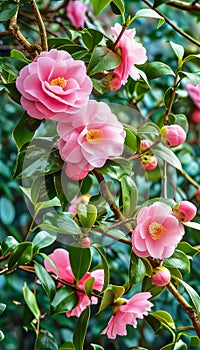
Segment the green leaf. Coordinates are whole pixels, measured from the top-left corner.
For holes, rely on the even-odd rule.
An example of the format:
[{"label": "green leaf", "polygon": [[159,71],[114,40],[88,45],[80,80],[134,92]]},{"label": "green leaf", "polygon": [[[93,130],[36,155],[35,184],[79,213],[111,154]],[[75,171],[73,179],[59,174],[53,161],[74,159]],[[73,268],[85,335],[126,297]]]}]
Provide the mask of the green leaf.
[{"label": "green leaf", "polygon": [[182,170],[182,166],[179,160],[171,149],[161,144],[159,144],[153,147],[153,152],[158,156],[169,164],[176,168],[177,169],[181,171]]},{"label": "green leaf", "polygon": [[10,251],[14,250],[14,248],[20,243],[12,236],[8,236],[6,237],[2,240],[1,245],[2,254],[3,256],[10,252]]},{"label": "green leaf", "polygon": [[69,204],[76,196],[79,193],[81,185],[81,182],[73,180],[64,175],[63,175],[62,171],[54,174],[54,184],[57,196],[59,199],[60,200],[63,211],[64,211]]},{"label": "green leaf", "polygon": [[84,284],[84,290],[87,296],[91,297],[93,289],[93,287],[95,279],[94,277],[91,277],[87,279]]},{"label": "green leaf", "polygon": [[103,167],[99,168],[98,169],[99,172],[112,178],[119,180],[125,175],[131,175],[132,167],[132,163],[129,161],[123,158],[116,158],[112,160],[107,160],[106,164]]},{"label": "green leaf", "polygon": [[151,9],[142,9],[138,11],[137,11],[134,17],[134,21],[137,18],[152,18],[159,19],[160,24],[159,22],[158,28],[165,22],[164,18],[158,14],[158,13]]},{"label": "green leaf", "polygon": [[200,81],[200,76],[199,71],[197,72],[192,73],[184,71],[181,70],[179,73],[180,78],[182,79],[186,77],[187,78],[195,85],[197,85]]},{"label": "green leaf", "polygon": [[192,221],[184,223],[184,226],[186,226],[190,228],[192,228],[196,230],[200,231],[200,223],[195,222]]},{"label": "green leaf", "polygon": [[81,314],[79,318],[74,331],[73,340],[74,345],[76,350],[83,350],[84,342],[87,330],[89,320],[90,316],[90,307],[88,306]]},{"label": "green leaf", "polygon": [[200,315],[200,298],[196,291],[188,284],[182,280],[178,278],[175,279],[185,288],[185,289],[189,295],[194,306],[197,312],[198,318]]},{"label": "green leaf", "polygon": [[88,75],[90,76],[98,73],[103,72],[106,70],[110,70],[115,68],[120,65],[121,61],[121,59],[119,55],[113,51],[106,47],[98,47],[96,48],[95,48],[92,54],[88,67]]},{"label": "green leaf", "polygon": [[109,283],[110,279],[110,273],[109,266],[103,247],[97,244],[93,244],[93,248],[98,252],[100,256],[102,261],[102,265],[104,270],[104,284],[102,290],[105,290],[107,287]]},{"label": "green leaf", "polygon": [[60,346],[58,350],[76,350],[72,342],[66,342],[64,343]]},{"label": "green leaf", "polygon": [[159,320],[162,324],[166,324],[171,328],[175,330],[176,328],[175,324],[173,320],[173,319],[169,313],[163,310],[159,310],[157,311],[156,311],[152,313],[151,312],[151,316],[152,316]]},{"label": "green leaf", "polygon": [[[171,101],[172,96],[173,92],[173,88],[171,87],[169,87],[165,92],[164,96],[164,100],[165,108],[167,109]],[[178,94],[179,93],[175,92],[174,101],[172,102],[176,102],[178,98]]]},{"label": "green leaf", "polygon": [[125,175],[120,179],[121,184],[122,192],[123,214],[126,216],[131,216],[135,209],[137,205],[138,198],[138,194],[137,187],[134,180],[133,181],[133,177]]},{"label": "green leaf", "polygon": [[53,197],[53,199],[42,202],[38,202],[35,206],[35,211],[38,212],[42,209],[45,209],[55,207],[60,207],[60,202],[56,196],[54,199]]},{"label": "green leaf", "polygon": [[67,312],[72,310],[77,304],[78,299],[76,294],[74,290],[70,287],[66,286],[61,286],[57,291],[51,303],[50,311],[51,315],[54,315]]},{"label": "green leaf", "polygon": [[0,217],[3,224],[8,225],[13,223],[15,216],[15,208],[11,200],[4,196],[3,195],[0,199]]},{"label": "green leaf", "polygon": [[113,2],[117,7],[120,11],[122,15],[125,13],[125,8],[124,4],[122,0],[113,0]]},{"label": "green leaf", "polygon": [[82,203],[78,203],[76,207],[77,209],[77,213],[80,221],[83,228],[91,228],[94,224],[96,220],[97,216],[97,209],[94,205],[90,204],[86,205]]},{"label": "green leaf", "polygon": [[[24,112],[21,118],[15,127],[13,131],[13,136],[18,149],[21,149],[22,146],[27,143],[31,141],[35,133],[36,129],[31,131],[28,126],[29,126],[29,120],[34,118],[29,117],[26,112]],[[36,124],[38,128],[41,123],[41,121],[38,121],[34,124]]]},{"label": "green leaf", "polygon": [[183,64],[188,61],[199,59],[198,60],[200,59],[200,54],[191,54],[187,56],[186,56],[183,61]]},{"label": "green leaf", "polygon": [[50,233],[46,231],[41,231],[35,235],[32,242],[34,247],[33,246],[33,251],[35,255],[41,248],[42,248],[46,247],[50,245],[57,239],[57,235],[53,233]]},{"label": "green leaf", "polygon": [[99,313],[106,309],[111,305],[113,304],[115,297],[114,292],[109,288],[105,290],[103,294],[103,298],[102,298],[100,306],[98,312]]},{"label": "green leaf", "polygon": [[0,341],[2,341],[5,337],[4,333],[0,330]]},{"label": "green leaf", "polygon": [[91,263],[91,253],[90,248],[82,248],[78,247],[70,246],[69,251],[70,264],[72,269],[73,274],[75,278],[77,281],[81,279],[88,271],[90,267]]},{"label": "green leaf", "polygon": [[136,152],[137,148],[137,140],[136,136],[132,131],[127,128],[125,128],[126,133],[125,144],[127,147],[129,152],[129,149],[131,154]]},{"label": "green leaf", "polygon": [[146,267],[142,259],[138,257],[132,252],[131,251],[130,260],[130,264],[128,273],[129,279],[129,283],[131,286],[138,283],[142,281],[146,273]]},{"label": "green leaf", "polygon": [[182,114],[169,114],[169,118],[170,124],[177,124],[181,126],[185,131],[187,134],[188,130],[188,121],[186,115]]},{"label": "green leaf", "polygon": [[160,132],[160,130],[156,124],[152,122],[148,122],[146,123],[139,128],[137,132],[137,135],[143,139],[149,139],[149,135],[152,136],[159,136]]},{"label": "green leaf", "polygon": [[182,269],[189,273],[190,271],[190,262],[186,254],[183,252],[177,249],[176,249],[173,254],[173,255],[168,258],[165,258],[164,261],[164,266],[169,267]]},{"label": "green leaf", "polygon": [[91,28],[84,28],[82,32],[81,33],[82,39],[87,48],[91,51],[100,43],[103,37],[103,34],[99,31],[95,29]]},{"label": "green leaf", "polygon": [[51,301],[54,297],[56,292],[56,288],[55,283],[53,279],[50,275],[42,265],[36,262],[35,262],[34,266],[36,274],[44,290],[48,296]]},{"label": "green leaf", "polygon": [[184,54],[184,47],[181,45],[175,43],[171,41],[169,41],[170,44],[175,54],[178,59],[178,62],[181,63],[182,63],[182,61]]},{"label": "green leaf", "polygon": [[192,246],[187,242],[181,241],[183,242],[181,242],[177,245],[177,249],[178,249],[183,252],[187,255],[193,257],[197,254],[198,254],[199,250],[196,248],[195,248]]},{"label": "green leaf", "polygon": [[39,332],[38,337],[37,337],[35,345],[34,350],[58,350],[57,342],[56,341],[53,335],[47,330],[41,329]]},{"label": "green leaf", "polygon": [[24,53],[20,51],[15,49],[12,49],[10,53],[10,57],[12,57],[24,60],[25,61],[28,63],[31,63],[31,60],[27,59],[27,57],[23,54]]},{"label": "green leaf", "polygon": [[3,313],[6,308],[6,304],[2,303],[0,303],[0,315]]},{"label": "green leaf", "polygon": [[40,311],[37,304],[36,298],[34,294],[29,288],[25,281],[23,289],[23,295],[26,303],[28,307],[31,311],[36,319],[37,320],[39,320],[40,316]]},{"label": "green leaf", "polygon": [[96,0],[92,0],[93,9],[94,11],[94,15],[97,16],[112,0],[100,0],[102,1]]},{"label": "green leaf", "polygon": [[148,63],[145,66],[145,72],[147,76],[147,78],[151,80],[151,79],[155,79],[166,75],[170,75],[175,76],[175,75],[172,69],[166,64],[161,62],[155,61]]},{"label": "green leaf", "polygon": [[76,224],[74,220],[69,217],[69,214],[60,212],[49,212],[44,215],[42,224],[40,224],[40,227],[54,231],[60,233],[73,235],[77,235],[81,234],[81,232],[80,227]]},{"label": "green leaf", "polygon": [[154,0],[154,4],[153,7],[155,8],[159,6],[164,3],[168,2],[168,0]]},{"label": "green leaf", "polygon": [[93,350],[104,350],[104,348],[103,347],[96,344],[91,344],[91,345],[93,348]]},{"label": "green leaf", "polygon": [[9,269],[13,269],[17,267],[18,266],[23,265],[27,263],[32,259],[33,255],[33,246],[32,242],[22,242],[17,245],[13,251],[8,262],[8,267]]},{"label": "green leaf", "polygon": [[16,14],[18,8],[18,4],[16,3],[8,3],[8,1],[7,0],[0,2],[0,21],[6,21],[12,17]]},{"label": "green leaf", "polygon": [[[19,72],[23,67],[27,65],[27,61],[26,61],[22,59],[10,57],[1,57],[0,60],[0,64],[1,68],[14,77],[15,77],[16,79],[19,74]],[[1,18],[1,13],[0,16]]]}]

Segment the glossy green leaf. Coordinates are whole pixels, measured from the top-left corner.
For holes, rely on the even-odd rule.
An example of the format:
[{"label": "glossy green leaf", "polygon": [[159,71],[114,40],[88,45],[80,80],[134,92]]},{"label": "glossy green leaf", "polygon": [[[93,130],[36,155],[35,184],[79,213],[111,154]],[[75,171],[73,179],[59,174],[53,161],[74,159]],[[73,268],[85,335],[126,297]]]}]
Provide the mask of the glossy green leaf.
[{"label": "glossy green leaf", "polygon": [[117,8],[121,11],[119,12],[123,15],[125,13],[125,9],[124,2],[121,0],[113,0],[113,2]]},{"label": "glossy green leaf", "polygon": [[76,350],[72,342],[66,342],[64,343],[60,346],[58,350]]},{"label": "glossy green leaf", "polygon": [[166,64],[162,62],[156,61],[152,61],[154,62],[147,63],[145,66],[145,72],[147,76],[147,78],[151,80],[154,79],[167,75],[169,75],[176,76],[171,68],[171,67]]},{"label": "glossy green leaf", "polygon": [[83,228],[91,228],[94,224],[96,220],[97,216],[97,209],[94,205],[90,204],[86,205],[82,203],[78,203],[76,207],[77,209],[77,213],[81,224]]},{"label": "glossy green leaf", "polygon": [[137,135],[143,139],[143,138],[146,139],[146,138],[149,139],[149,135],[154,136],[159,136],[160,132],[160,130],[156,124],[152,122],[148,122],[146,123],[139,128],[137,132]]},{"label": "glossy green leaf", "polygon": [[170,328],[175,329],[176,329],[176,327],[173,319],[171,315],[167,312],[163,310],[160,310],[156,311],[150,314],[153,316],[158,319],[161,323],[166,323]]},{"label": "glossy green leaf", "polygon": [[14,222],[15,214],[15,209],[13,204],[11,200],[4,196],[3,195],[0,199],[0,218],[2,223],[6,225],[12,224],[13,220]]},{"label": "glossy green leaf", "polygon": [[132,163],[129,161],[123,158],[116,158],[112,160],[108,160],[104,166],[100,168],[98,168],[98,171],[105,175],[110,176],[108,177],[114,178],[120,180],[122,176],[126,175],[130,175],[132,170]]},{"label": "glossy green leaf", "polygon": [[51,301],[54,297],[56,292],[56,288],[55,283],[53,279],[44,267],[40,264],[35,262],[34,266],[36,274],[44,290],[48,296]]},{"label": "glossy green leaf", "polygon": [[93,348],[93,350],[104,350],[104,348],[103,347],[96,344],[91,344],[91,345]]},{"label": "glossy green leaf", "polygon": [[37,337],[35,345],[34,350],[58,350],[58,346],[56,340],[52,334],[47,330],[41,329],[39,332],[38,337]]},{"label": "glossy green leaf", "polygon": [[130,239],[128,238],[126,233],[121,230],[116,228],[112,229],[109,229],[109,226],[108,229],[107,233],[113,237],[115,239],[113,240],[118,240],[122,239],[128,242],[130,242]]},{"label": "glossy green leaf", "polygon": [[169,42],[175,54],[178,59],[178,63],[179,61],[181,64],[184,54],[184,48],[183,46],[178,44],[171,41]]},{"label": "glossy green leaf", "polygon": [[57,196],[59,199],[60,200],[63,211],[64,211],[69,204],[76,196],[79,193],[81,185],[81,182],[73,180],[64,175],[63,174],[62,172],[58,172],[54,174],[54,184]]},{"label": "glossy green leaf", "polygon": [[23,265],[27,263],[32,259],[33,255],[33,246],[32,242],[22,242],[17,245],[13,251],[8,262],[8,267],[9,269],[13,269],[17,267],[18,266]]},{"label": "glossy green leaf", "polygon": [[29,125],[33,118],[29,117],[26,112],[24,112],[21,118],[15,127],[13,131],[13,136],[18,149],[21,149],[23,145],[31,141],[34,135],[37,128],[41,123],[41,121],[37,120],[36,119],[36,123],[34,119],[35,130],[30,130]]},{"label": "glossy green leaf", "polygon": [[109,288],[105,290],[103,294],[103,298],[102,298],[100,306],[98,312],[99,313],[108,308],[109,306],[113,304],[115,297],[115,295],[113,291]]},{"label": "glossy green leaf", "polygon": [[2,254],[3,256],[10,252],[10,251],[14,250],[14,248],[20,243],[12,236],[8,236],[6,237],[2,240],[1,245]]},{"label": "glossy green leaf", "polygon": [[100,0],[102,1],[96,0],[92,0],[93,9],[94,11],[94,15],[96,16],[100,13],[101,13],[104,8],[108,5],[109,5],[109,3],[113,0]]},{"label": "glossy green leaf", "polygon": [[153,147],[153,151],[157,156],[161,158],[169,164],[176,168],[177,169],[181,171],[182,170],[182,166],[179,160],[172,150],[170,148],[166,147],[162,144],[159,144]]},{"label": "glossy green leaf", "polygon": [[69,217],[69,214],[60,212],[54,212],[49,212],[45,214],[43,218],[43,223],[39,226],[44,229],[48,229],[52,231],[60,233],[73,235],[77,235],[81,234],[81,232],[80,227],[76,224],[74,220]]},{"label": "glossy green leaf", "polygon": [[189,222],[184,223],[184,225],[190,228],[200,231],[200,223],[195,222],[191,221]]},{"label": "glossy green leaf", "polygon": [[102,46],[103,47],[99,47],[95,48],[92,54],[88,67],[88,75],[90,76],[95,74],[113,69],[120,65],[121,59],[119,55],[113,51],[106,47]]},{"label": "glossy green leaf", "polygon": [[189,273],[190,271],[190,262],[186,254],[183,252],[177,249],[176,249],[173,254],[173,255],[168,258],[165,258],[164,261],[164,266],[169,267],[175,268],[179,268],[184,270]]},{"label": "glossy green leaf", "polygon": [[186,116],[187,115],[181,114],[169,114],[169,118],[170,124],[177,124],[181,126],[185,131],[187,134],[188,130],[188,120]]},{"label": "glossy green leaf", "polygon": [[90,316],[90,307],[88,306],[81,314],[79,318],[74,331],[73,340],[74,345],[76,350],[83,350],[84,343],[88,325],[89,320]]},{"label": "glossy green leaf", "polygon": [[190,80],[194,85],[197,85],[200,81],[200,75],[198,70],[198,72],[190,73],[192,72],[182,71],[182,69],[179,73],[179,75],[181,79],[186,78]]},{"label": "glossy green leaf", "polygon": [[125,128],[126,133],[125,144],[127,146],[127,150],[129,153],[129,150],[131,154],[136,152],[137,148],[137,140],[136,136],[132,131],[127,128]]},{"label": "glossy green leaf", "polygon": [[[166,91],[164,95],[164,100],[165,108],[167,109],[169,106],[171,102],[173,92],[173,88],[171,87],[169,87]],[[173,103],[177,101],[178,99],[178,94],[179,93],[175,92],[175,95],[173,99]]]},{"label": "glossy green leaf", "polygon": [[0,315],[3,313],[6,308],[6,304],[2,303],[0,303]]},{"label": "glossy green leaf", "polygon": [[51,303],[50,311],[52,316],[53,315],[63,313],[70,311],[77,305],[77,300],[78,302],[77,296],[74,290],[70,287],[66,286],[63,286],[59,288],[58,289]]},{"label": "glossy green leaf", "polygon": [[2,341],[5,337],[4,333],[0,330],[0,341]]},{"label": "glossy green leaf", "polygon": [[104,284],[102,290],[105,290],[107,287],[109,283],[110,279],[110,273],[109,266],[104,249],[103,248],[103,247],[97,244],[93,244],[93,248],[97,251],[101,258],[102,262],[102,266],[104,270]]},{"label": "glossy green leaf", "polygon": [[88,195],[94,183],[93,181],[93,177],[92,175],[88,175],[88,176],[84,178],[80,184],[80,190],[82,195]]},{"label": "glossy green leaf", "polygon": [[94,277],[91,277],[87,279],[84,284],[84,290],[87,296],[88,295],[90,297],[91,297],[93,289],[93,287],[95,279]]},{"label": "glossy green leaf", "polygon": [[18,4],[16,3],[8,3],[8,1],[7,0],[0,2],[0,21],[6,21],[12,17],[14,16],[17,11],[18,7]]},{"label": "glossy green leaf", "polygon": [[32,242],[34,247],[33,248],[34,255],[36,253],[42,248],[46,247],[50,245],[56,240],[57,236],[55,233],[51,233],[46,231],[39,231],[34,237]]},{"label": "glossy green leaf", "polygon": [[177,245],[177,249],[183,252],[187,255],[193,257],[197,254],[198,254],[199,250],[196,248],[192,246],[187,242],[182,241]]},{"label": "glossy green leaf", "polygon": [[132,252],[131,251],[130,260],[130,264],[128,273],[129,279],[129,283],[131,286],[138,283],[142,281],[146,273],[146,267],[142,259],[138,257]]},{"label": "glossy green leaf", "polygon": [[155,8],[159,6],[164,3],[168,2],[168,0],[154,0],[154,8]]},{"label": "glossy green leaf", "polygon": [[37,304],[36,297],[32,291],[29,288],[25,281],[23,289],[23,295],[26,303],[29,308],[33,314],[36,319],[39,320],[40,316],[40,311]]},{"label": "glossy green leaf", "polygon": [[103,37],[103,34],[99,31],[95,29],[91,28],[84,28],[82,32],[81,31],[81,36],[84,43],[89,50],[93,50],[101,41]]},{"label": "glossy green leaf", "polygon": [[53,197],[53,199],[42,202],[38,202],[35,206],[35,211],[38,212],[43,209],[51,208],[56,207],[60,207],[60,202],[56,196],[54,199]]},{"label": "glossy green leaf", "polygon": [[177,278],[176,279],[185,289],[190,297],[193,304],[197,312],[198,318],[200,315],[200,297],[194,289],[188,284],[182,280],[181,280]]},{"label": "glossy green leaf", "polygon": [[[7,72],[13,76],[16,77],[18,76],[19,72],[23,67],[27,65],[27,62],[21,59],[17,58],[5,57],[1,57],[0,60],[0,67]],[[1,18],[1,13],[0,16]]]},{"label": "glossy green leaf", "polygon": [[158,27],[160,27],[165,21],[163,17],[153,10],[151,9],[142,9],[138,11],[137,11],[134,17],[134,19],[141,18],[154,18],[159,20],[160,22]]},{"label": "glossy green leaf", "polygon": [[145,276],[144,277],[142,283],[142,289],[143,291],[147,291],[151,293],[152,297],[154,298],[163,292],[163,291],[165,287],[157,286],[153,285],[151,281],[151,277]]},{"label": "glossy green leaf", "polygon": [[70,246],[69,251],[70,264],[72,269],[73,274],[75,278],[77,281],[81,279],[88,271],[90,267],[91,263],[91,253],[90,248],[82,248],[78,247]]},{"label": "glossy green leaf", "polygon": [[183,59],[183,64],[188,61],[199,59],[200,59],[200,54],[191,54],[187,56]]},{"label": "glossy green leaf", "polygon": [[134,180],[133,181],[133,177],[125,175],[120,179],[122,192],[123,213],[126,216],[131,216],[135,209],[137,205],[138,198],[138,194],[137,187]]}]

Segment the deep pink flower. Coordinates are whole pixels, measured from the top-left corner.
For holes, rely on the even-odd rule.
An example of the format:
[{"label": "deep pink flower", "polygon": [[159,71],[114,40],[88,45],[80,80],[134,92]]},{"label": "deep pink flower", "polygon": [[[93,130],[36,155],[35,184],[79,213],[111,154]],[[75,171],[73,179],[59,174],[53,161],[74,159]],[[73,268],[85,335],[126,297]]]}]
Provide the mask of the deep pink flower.
[{"label": "deep pink flower", "polygon": [[186,90],[187,90],[190,97],[196,106],[200,109],[200,84],[199,82],[196,86],[194,85],[190,82],[189,81],[186,85]]},{"label": "deep pink flower", "polygon": [[190,116],[192,121],[197,124],[200,124],[200,109],[196,109],[192,111],[191,116]]},{"label": "deep pink flower", "polygon": [[75,28],[83,28],[84,26],[84,22],[85,22],[87,18],[86,16],[87,6],[80,1],[78,0],[74,0],[76,1],[69,1],[68,5],[66,7],[66,14],[72,24]]},{"label": "deep pink flower", "polygon": [[195,217],[197,210],[196,206],[192,203],[188,201],[181,201],[181,202],[176,204],[173,208],[173,212],[176,217],[177,217],[180,222],[187,222],[191,220]]},{"label": "deep pink flower", "polygon": [[[58,271],[58,277],[63,280],[71,284],[75,283],[74,282],[74,277],[71,269],[69,257],[69,253],[65,250],[61,248],[57,248],[59,249],[55,249],[53,253],[48,256],[56,266]],[[97,304],[98,300],[96,297],[92,296],[91,299],[83,292],[77,291],[76,292],[78,298],[78,302],[76,306],[70,311],[66,313],[67,317],[75,316],[79,317],[82,312],[88,305],[93,304]],[[78,281],[78,287],[84,291],[84,285],[88,278],[93,277],[95,278],[93,288],[98,291],[101,291],[104,283],[104,269],[99,269],[92,272],[87,272],[83,278]],[[49,262],[46,259],[44,262],[45,267],[48,272],[53,272],[56,274],[55,270]],[[62,286],[62,283],[58,283],[58,287]]]},{"label": "deep pink flower", "polygon": [[147,207],[148,206],[143,207],[139,212],[137,218],[137,224],[132,234],[132,247],[135,254],[140,257],[146,257],[150,256],[156,258],[164,259],[172,255],[177,245],[180,241],[184,233],[184,228],[183,226],[174,215],[170,206],[161,202],[157,202]]},{"label": "deep pink flower", "polygon": [[[82,61],[73,59],[70,54],[65,51],[53,49],[48,52],[43,52],[35,58],[33,62],[21,69],[19,76],[16,81],[17,88],[22,95],[21,99],[21,103],[23,107],[31,117],[38,119],[53,119],[59,121],[64,121],[66,117],[63,113],[64,112],[70,113],[75,111],[87,102],[92,89],[92,84],[90,79],[86,74],[86,69],[85,65]],[[62,111],[62,117],[60,119],[60,114]]]},{"label": "deep pink flower", "polygon": [[152,144],[152,142],[148,140],[142,140],[140,146],[140,150],[143,151],[149,148],[148,152],[146,152],[143,154],[141,154],[140,159],[142,165],[145,170],[152,170],[156,168],[157,166],[157,157],[153,153],[150,148]]},{"label": "deep pink flower", "polygon": [[60,137],[58,144],[59,151],[62,159],[67,162],[65,171],[67,176],[73,179],[78,180],[87,176],[88,172],[96,167],[102,167],[105,163],[107,159],[111,159],[122,154],[125,135],[122,124],[118,120],[116,116],[112,112],[107,104],[103,102],[98,102],[91,100],[87,105],[74,115],[70,123],[58,123],[57,130]]},{"label": "deep pink flower", "polygon": [[142,318],[147,315],[153,305],[148,299],[152,296],[149,292],[142,292],[134,295],[131,299],[127,300],[125,304],[118,307],[116,312],[110,319],[107,327],[103,330],[102,334],[107,334],[108,338],[115,339],[117,335],[123,336],[127,334],[126,325],[132,325],[135,329],[137,326],[137,318],[143,319]]},{"label": "deep pink flower", "polygon": [[[116,75],[117,82],[116,86],[119,86],[119,77],[121,81],[121,85],[126,83],[129,75],[135,80],[139,80],[140,76],[137,70],[134,65],[143,64],[147,61],[146,50],[142,45],[142,44],[137,42],[134,38],[136,33],[135,29],[126,29],[123,34],[116,46],[115,50],[121,57],[121,64],[113,70]],[[121,24],[116,23],[114,27],[111,28],[113,35],[113,41],[115,42],[121,32],[122,28]],[[113,79],[111,85],[113,88],[115,85],[115,79]]]},{"label": "deep pink flower", "polygon": [[174,125],[168,125],[164,126],[161,128],[161,132],[164,137],[167,141],[170,147],[175,147],[180,145],[184,142],[186,138],[186,134],[184,130],[181,126],[177,124],[172,124]]},{"label": "deep pink flower", "polygon": [[170,272],[167,268],[163,266],[158,266],[160,267],[155,268],[151,279],[153,284],[157,286],[165,286],[170,282],[171,276]]}]

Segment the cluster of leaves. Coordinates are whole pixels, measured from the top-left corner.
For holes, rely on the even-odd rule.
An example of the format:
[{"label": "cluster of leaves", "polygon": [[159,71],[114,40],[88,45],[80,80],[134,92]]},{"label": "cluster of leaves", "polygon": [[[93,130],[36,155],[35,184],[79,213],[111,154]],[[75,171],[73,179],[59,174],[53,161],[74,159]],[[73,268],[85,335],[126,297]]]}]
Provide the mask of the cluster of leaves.
[{"label": "cluster of leaves", "polygon": [[[93,94],[97,100],[103,100],[128,107],[128,112],[125,116],[126,128],[125,150],[122,157],[108,162],[104,166],[81,181],[74,181],[62,176],[63,163],[57,148],[55,126],[51,122],[51,127],[23,113],[14,127],[13,136],[17,149],[16,165],[12,181],[9,166],[3,163],[11,153],[10,147],[1,161],[2,188],[3,194],[1,201],[3,227],[1,241],[1,252],[0,271],[5,277],[2,286],[7,289],[15,284],[14,275],[18,272],[20,295],[15,291],[14,298],[21,298],[15,304],[15,310],[23,307],[21,322],[26,331],[32,331],[37,337],[30,341],[35,350],[75,349],[79,350],[91,348],[95,350],[126,348],[133,349],[140,344],[139,333],[143,331],[144,324],[137,330],[130,331],[130,335],[115,345],[99,335],[108,319],[106,312],[116,299],[127,293],[132,293],[139,290],[150,291],[157,304],[157,310],[145,317],[147,337],[152,340],[143,343],[146,348],[155,348],[154,334],[159,335],[166,329],[165,342],[158,340],[158,349],[187,349],[187,344],[191,347],[199,347],[199,340],[194,332],[186,331],[174,312],[175,300],[171,299],[167,310],[163,302],[168,292],[165,287],[154,286],[151,282],[153,267],[149,260],[136,257],[130,250],[130,237],[118,220],[113,219],[112,204],[109,200],[110,196],[115,199],[126,225],[133,223],[140,207],[159,200],[173,206],[175,200],[191,198],[195,192],[194,183],[199,182],[200,176],[198,159],[192,160],[194,156],[200,156],[197,144],[200,130],[192,129],[193,124],[189,123],[189,131],[195,138],[194,146],[186,143],[172,151],[162,139],[160,130],[167,115],[170,123],[179,124],[188,132],[188,119],[186,115],[191,110],[181,81],[186,78],[197,84],[200,80],[200,76],[198,67],[200,55],[193,49],[184,50],[184,46],[176,43],[172,34],[170,42],[164,43],[167,55],[152,53],[153,59],[141,67],[141,78],[136,82],[130,79],[127,84],[118,91],[110,92],[104,72],[112,70],[120,64],[120,57],[112,49],[112,42],[92,17],[93,27],[87,27],[80,31],[62,29],[55,16],[51,30],[59,31],[59,35],[48,35],[48,47],[65,50],[71,54],[74,59],[79,59],[85,62],[88,74],[92,80],[94,88]],[[74,327],[73,322],[65,318],[64,313],[71,310],[78,303],[74,287],[67,284],[57,289],[55,278],[44,269],[43,260],[48,258],[47,254],[62,245],[69,250],[71,267],[76,281],[80,280],[87,272],[100,266],[104,269],[105,277],[103,290],[98,296],[100,301],[95,318],[89,307],[84,310]],[[198,258],[198,239],[199,223],[187,224],[188,240],[180,243],[172,256],[163,260],[163,265],[170,270],[174,284],[186,297],[198,317],[200,313],[200,299],[196,290],[199,286],[192,281],[199,272],[191,269],[191,261]],[[31,54],[26,55],[15,48],[7,56],[0,58],[1,77],[1,89],[15,102],[8,105],[19,111],[20,95],[15,86],[15,82],[20,70],[32,61]],[[135,158],[138,153],[139,140],[148,138],[153,142],[153,151],[159,159],[159,167],[146,175]],[[4,27],[20,9],[22,19],[31,1],[17,1],[0,1],[0,20]],[[166,31],[162,16],[152,9],[140,8],[140,3],[135,3],[138,10],[131,19],[138,23],[138,32],[141,24],[154,20],[158,26],[155,36]],[[21,182],[20,190],[24,193],[32,218],[26,232],[19,233],[20,225],[14,202],[21,200],[16,180]],[[106,1],[92,0],[94,15],[98,15],[110,5],[115,15],[121,17],[125,22],[126,10],[132,5],[128,0],[126,5],[122,0]],[[160,194],[162,189],[163,165],[165,161],[168,165],[168,178],[173,177],[178,171],[178,181],[172,181],[169,191],[173,193],[164,199]],[[66,210],[76,196],[89,195],[89,204],[78,204],[76,216]],[[87,234],[91,240],[91,248],[80,248],[81,242]],[[90,298],[93,292],[93,282],[90,278],[84,291]],[[4,143],[10,137],[13,124],[8,125],[6,120]],[[67,337],[54,331],[58,324],[69,331]],[[4,337],[4,323],[2,322],[1,340],[3,348],[7,341]],[[6,314],[6,305],[3,299],[0,308],[0,313]],[[100,187],[97,180],[99,176],[105,180],[105,188]],[[149,197],[144,199],[145,183],[149,188]],[[191,159],[195,165],[196,173],[190,169]],[[9,110],[2,115],[6,118],[13,113]],[[154,7],[160,6],[165,1],[155,2]],[[95,327],[88,327],[90,317]],[[51,325],[46,315],[53,316]],[[146,119],[141,116],[150,113],[150,118]],[[59,15],[64,18],[63,7]],[[15,216],[17,225],[12,226]],[[92,340],[102,345],[91,344]],[[44,19],[51,19],[44,13]],[[147,37],[147,33],[143,33],[143,38]],[[8,143],[13,147],[13,140]],[[20,202],[20,210],[24,206]],[[33,33],[33,40],[37,40]],[[12,191],[16,191],[15,198]],[[36,286],[37,280],[41,283]],[[189,323],[186,317],[185,324]],[[133,336],[137,342],[133,342]]]}]

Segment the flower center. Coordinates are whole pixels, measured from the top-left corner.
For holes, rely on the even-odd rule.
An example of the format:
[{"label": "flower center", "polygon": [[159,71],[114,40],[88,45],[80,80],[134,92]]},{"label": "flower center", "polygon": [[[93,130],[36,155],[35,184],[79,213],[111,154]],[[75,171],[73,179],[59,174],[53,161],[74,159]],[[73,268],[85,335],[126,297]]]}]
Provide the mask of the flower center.
[{"label": "flower center", "polygon": [[61,86],[59,87],[64,88],[66,86],[67,80],[62,77],[58,77],[58,78],[51,80],[50,83],[51,86]]},{"label": "flower center", "polygon": [[160,224],[156,222],[154,222],[149,225],[149,232],[153,240],[158,240],[162,238],[164,238],[164,235],[165,237],[167,231],[165,227],[164,227]]},{"label": "flower center", "polygon": [[88,143],[94,144],[98,144],[102,141],[104,140],[104,134],[102,130],[94,129],[90,130],[89,130],[86,135],[86,139]]}]

